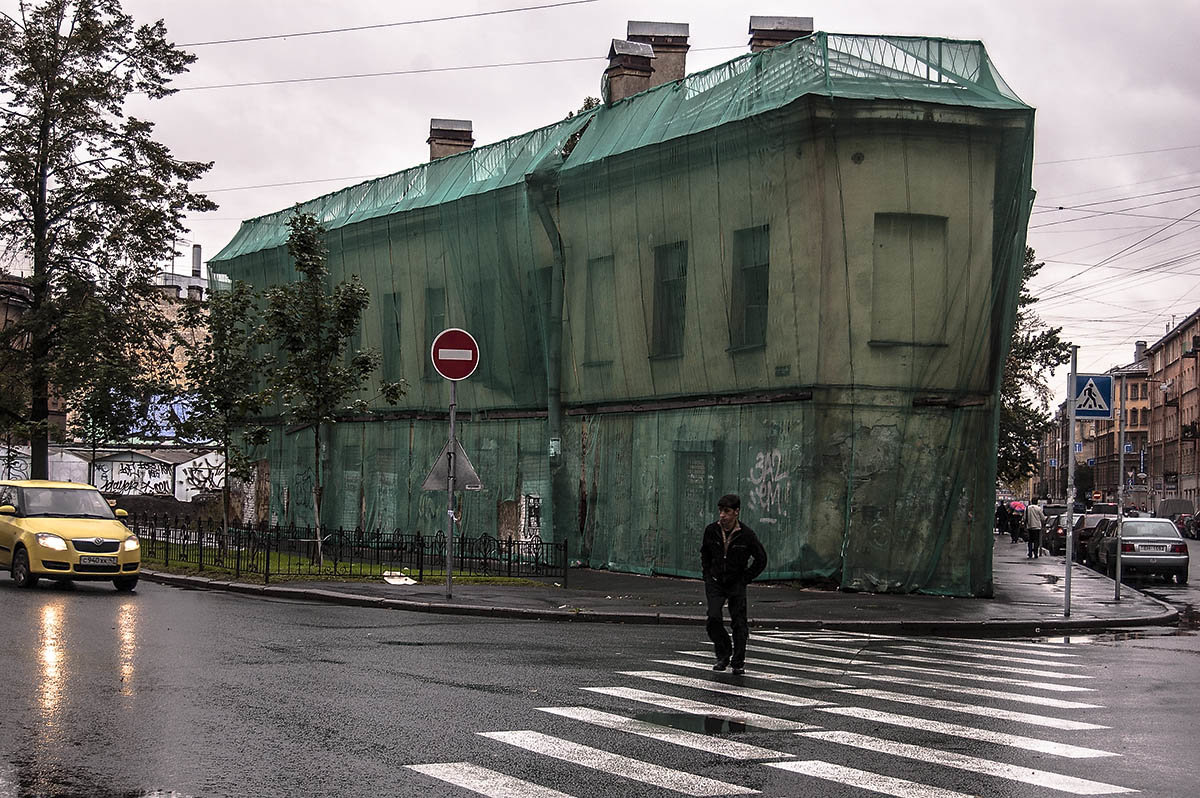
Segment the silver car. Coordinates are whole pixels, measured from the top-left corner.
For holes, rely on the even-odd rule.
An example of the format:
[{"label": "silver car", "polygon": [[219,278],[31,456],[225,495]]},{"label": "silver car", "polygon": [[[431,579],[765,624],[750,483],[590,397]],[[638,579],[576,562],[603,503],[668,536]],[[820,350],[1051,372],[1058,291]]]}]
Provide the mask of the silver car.
[{"label": "silver car", "polygon": [[[1189,559],[1188,547],[1174,523],[1166,518],[1131,518],[1125,520],[1121,530],[1121,566],[1124,573],[1140,572],[1161,574],[1169,578],[1174,577],[1181,585],[1188,580]],[[1100,561],[1092,564],[1098,569],[1104,571],[1111,577],[1115,577],[1118,524],[1108,522],[1100,531],[1103,540],[1092,549]]]}]

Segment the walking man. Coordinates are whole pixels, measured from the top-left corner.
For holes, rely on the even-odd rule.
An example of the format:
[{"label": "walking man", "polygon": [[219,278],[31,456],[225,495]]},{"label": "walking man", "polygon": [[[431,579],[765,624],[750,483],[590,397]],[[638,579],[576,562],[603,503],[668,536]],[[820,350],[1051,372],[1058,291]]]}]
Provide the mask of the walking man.
[{"label": "walking man", "polygon": [[[767,562],[767,553],[753,530],[739,522],[740,500],[736,494],[727,494],[718,500],[719,520],[705,527],[701,547],[701,559],[707,605],[707,632],[715,647],[716,663],[712,670],[723,671],[730,667],[736,676],[744,673],[745,653],[749,632],[747,614],[747,585],[763,571]],[[722,611],[728,601],[732,639],[724,626]]]},{"label": "walking man", "polygon": [[1041,534],[1045,519],[1044,514],[1040,506],[1031,503],[1027,507],[1025,517],[1028,547],[1027,558],[1038,558],[1040,554]]}]

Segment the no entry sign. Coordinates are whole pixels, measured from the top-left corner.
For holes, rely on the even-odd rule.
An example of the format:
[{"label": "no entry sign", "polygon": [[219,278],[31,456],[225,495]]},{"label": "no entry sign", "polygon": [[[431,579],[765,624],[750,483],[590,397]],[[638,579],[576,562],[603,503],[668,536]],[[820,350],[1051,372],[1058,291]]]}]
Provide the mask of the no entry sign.
[{"label": "no entry sign", "polygon": [[436,371],[447,380],[458,381],[468,378],[476,369],[479,361],[479,348],[477,342],[470,333],[458,328],[449,328],[436,335],[431,347],[431,359]]}]

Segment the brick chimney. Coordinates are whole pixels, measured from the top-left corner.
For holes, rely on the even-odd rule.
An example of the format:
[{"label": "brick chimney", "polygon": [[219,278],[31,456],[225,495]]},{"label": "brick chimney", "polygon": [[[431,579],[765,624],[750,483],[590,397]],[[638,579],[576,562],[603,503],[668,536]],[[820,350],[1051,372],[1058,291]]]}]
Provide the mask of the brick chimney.
[{"label": "brick chimney", "polygon": [[648,44],[652,47],[654,55],[653,70],[649,83],[650,87],[682,79],[686,74],[686,54],[688,50],[689,27],[688,23],[677,23],[634,21],[628,21],[627,26],[627,41],[637,43]]},{"label": "brick chimney", "polygon": [[1147,342],[1143,340],[1135,341],[1135,350],[1134,365],[1138,364],[1147,359]]},{"label": "brick chimney", "polygon": [[650,44],[613,39],[608,56],[610,64],[603,74],[602,85],[602,98],[607,105],[650,88],[654,67],[652,63],[655,57],[654,51]]},{"label": "brick chimney", "polygon": [[430,161],[472,149],[474,142],[471,120],[438,119],[434,118],[430,122],[430,134],[427,142],[430,146]]},{"label": "brick chimney", "polygon": [[202,249],[200,244],[193,244],[192,249],[192,267],[191,276],[194,278],[200,278],[201,274],[202,257],[201,255]]},{"label": "brick chimney", "polygon": [[750,16],[749,32],[751,36],[749,44],[751,52],[756,53],[769,48],[792,41],[798,38],[810,35],[814,32],[813,17],[778,17]]}]

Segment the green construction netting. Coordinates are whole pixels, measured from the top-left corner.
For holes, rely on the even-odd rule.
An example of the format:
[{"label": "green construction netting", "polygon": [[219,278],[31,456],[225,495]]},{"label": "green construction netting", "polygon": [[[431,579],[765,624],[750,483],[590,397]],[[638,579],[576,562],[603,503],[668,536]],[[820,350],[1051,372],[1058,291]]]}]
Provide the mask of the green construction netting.
[{"label": "green construction netting", "polygon": [[[1002,82],[979,42],[818,34],[707,70],[535,131],[302,203],[327,226],[333,280],[357,274],[373,296],[355,347],[377,347],[384,357],[379,379],[408,381],[404,404],[334,426],[324,448],[325,520],[335,525],[431,532],[444,528],[447,496],[419,488],[446,439],[450,389],[428,362],[431,337],[446,326],[467,328],[480,342],[481,367],[457,388],[459,437],[482,479],[484,490],[464,493],[462,534],[566,539],[572,559],[592,567],[697,576],[700,533],[722,493],[742,495],[742,520],[758,531],[771,555],[766,578],[835,578],[844,588],[977,595],[990,593],[998,382],[1012,324],[1031,198],[1033,112]],[[284,247],[290,209],[248,221],[210,265],[215,285],[242,278],[261,288],[296,277]],[[259,502],[273,521],[311,521],[312,439],[279,425],[263,456],[270,465]]]}]

